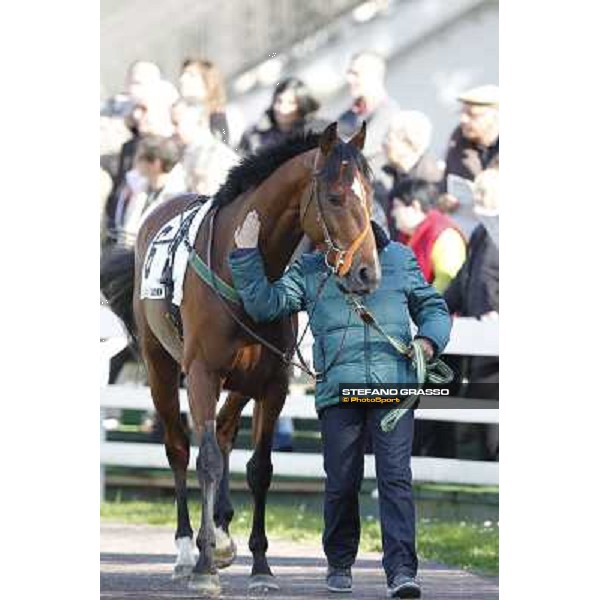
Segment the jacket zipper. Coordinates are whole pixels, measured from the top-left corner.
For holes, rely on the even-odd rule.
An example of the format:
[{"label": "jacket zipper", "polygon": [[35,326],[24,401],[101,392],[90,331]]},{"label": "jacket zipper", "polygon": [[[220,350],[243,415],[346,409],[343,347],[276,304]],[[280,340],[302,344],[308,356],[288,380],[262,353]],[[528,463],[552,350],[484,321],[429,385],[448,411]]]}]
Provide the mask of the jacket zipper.
[{"label": "jacket zipper", "polygon": [[368,324],[364,324],[364,344],[365,362],[365,366],[366,382],[371,385],[370,353],[370,331],[367,325]]}]

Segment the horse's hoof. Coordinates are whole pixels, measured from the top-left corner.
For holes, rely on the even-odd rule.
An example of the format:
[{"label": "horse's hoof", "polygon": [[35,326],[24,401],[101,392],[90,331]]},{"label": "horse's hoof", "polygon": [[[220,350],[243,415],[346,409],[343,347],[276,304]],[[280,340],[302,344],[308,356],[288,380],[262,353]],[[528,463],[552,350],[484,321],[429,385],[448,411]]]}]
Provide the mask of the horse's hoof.
[{"label": "horse's hoof", "polygon": [[189,579],[193,571],[194,565],[175,565],[172,575],[172,580],[184,580]]},{"label": "horse's hoof", "polygon": [[233,563],[236,558],[237,554],[237,548],[235,543],[232,538],[229,545],[225,548],[221,548],[217,547],[214,552],[214,560],[215,564],[218,569],[223,569],[229,567]]},{"label": "horse's hoof", "polygon": [[192,573],[188,583],[188,588],[206,596],[219,596],[220,594],[221,588],[218,574],[206,574]]},{"label": "horse's hoof", "polygon": [[279,590],[279,586],[276,579],[273,575],[267,574],[257,574],[251,576],[248,587],[249,591],[260,591],[267,592],[270,590]]}]

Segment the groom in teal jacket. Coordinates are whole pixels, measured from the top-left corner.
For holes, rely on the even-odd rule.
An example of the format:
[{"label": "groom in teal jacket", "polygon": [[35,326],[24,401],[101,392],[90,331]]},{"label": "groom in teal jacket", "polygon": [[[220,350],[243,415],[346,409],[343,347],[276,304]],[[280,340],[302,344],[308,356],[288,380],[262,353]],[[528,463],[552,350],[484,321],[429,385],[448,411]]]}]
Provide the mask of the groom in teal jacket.
[{"label": "groom in teal jacket", "polygon": [[[410,461],[415,413],[408,411],[391,432],[384,433],[378,425],[387,408],[340,405],[339,383],[416,383],[416,375],[409,361],[395,350],[383,336],[363,323],[349,306],[334,277],[327,278],[329,271],[322,251],[305,254],[295,261],[278,281],[269,283],[258,247],[259,219],[252,211],[235,234],[236,248],[228,258],[235,286],[249,315],[257,322],[274,320],[303,310],[311,314],[310,326],[314,338],[313,363],[315,370],[323,374],[317,381],[315,397],[320,421],[326,474],[323,545],[328,561],[327,586],[331,591],[348,592],[352,590],[351,567],[357,555],[360,532],[358,497],[363,474],[365,442],[368,432],[371,436],[376,465],[383,547],[383,562],[390,597],[420,598],[420,590],[416,581],[417,559],[415,548],[415,514],[412,494]],[[425,281],[412,251],[404,245],[390,241],[377,226],[373,224],[382,272],[379,288],[361,299],[388,334],[407,343],[412,339],[410,319],[417,325],[416,338],[423,347],[428,358],[439,355],[448,343],[451,322],[445,302],[435,289]]]}]

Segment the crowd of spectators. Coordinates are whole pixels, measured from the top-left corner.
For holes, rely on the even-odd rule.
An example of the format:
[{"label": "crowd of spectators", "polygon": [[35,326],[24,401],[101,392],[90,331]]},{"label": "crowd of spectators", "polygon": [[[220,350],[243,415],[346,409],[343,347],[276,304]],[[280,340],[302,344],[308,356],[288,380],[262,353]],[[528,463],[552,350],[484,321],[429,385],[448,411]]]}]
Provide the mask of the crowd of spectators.
[{"label": "crowd of spectators", "polygon": [[[375,204],[374,219],[394,239],[411,247],[426,278],[445,298],[452,314],[487,319],[497,318],[499,313],[499,200],[499,91],[496,85],[483,85],[464,91],[456,99],[461,113],[443,156],[435,157],[430,150],[434,123],[416,107],[400,106],[386,88],[386,63],[382,56],[369,50],[354,56],[347,67],[348,109],[337,117],[339,134],[349,137],[365,120],[369,126],[364,153],[372,168]],[[106,102],[101,111],[101,243],[104,248],[116,242],[132,243],[143,216],[164,199],[186,191],[208,196],[216,192],[232,166],[244,156],[309,131],[320,131],[327,123],[320,114],[320,104],[303,81],[291,76],[278,83],[263,114],[236,141],[230,131],[224,80],[215,64],[203,58],[188,58],[182,62],[177,88],[166,80],[156,64],[140,60],[129,67],[124,92]],[[498,359],[461,360],[461,379],[497,381]],[[488,448],[492,457],[498,448]]]}]

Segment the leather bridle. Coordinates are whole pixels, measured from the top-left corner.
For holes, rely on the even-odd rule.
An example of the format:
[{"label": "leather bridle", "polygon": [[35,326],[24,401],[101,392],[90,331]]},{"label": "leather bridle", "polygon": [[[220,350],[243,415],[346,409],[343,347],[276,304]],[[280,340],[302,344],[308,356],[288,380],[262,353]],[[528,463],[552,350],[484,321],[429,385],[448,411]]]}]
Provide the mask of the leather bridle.
[{"label": "leather bridle", "polygon": [[[326,246],[325,255],[325,262],[334,275],[341,277],[345,276],[351,267],[354,256],[369,232],[371,216],[365,193],[360,199],[365,213],[365,226],[359,234],[352,242],[348,248],[344,249],[337,246],[331,235],[324,216],[317,187],[318,185],[318,178],[322,173],[316,169],[317,153],[311,176],[311,185],[309,198],[305,206],[301,216],[300,222],[302,226],[308,209],[314,197],[316,197],[316,202],[317,220],[323,233],[324,242]],[[361,186],[364,192],[364,187],[361,181]],[[333,259],[329,259],[333,253]]]}]

